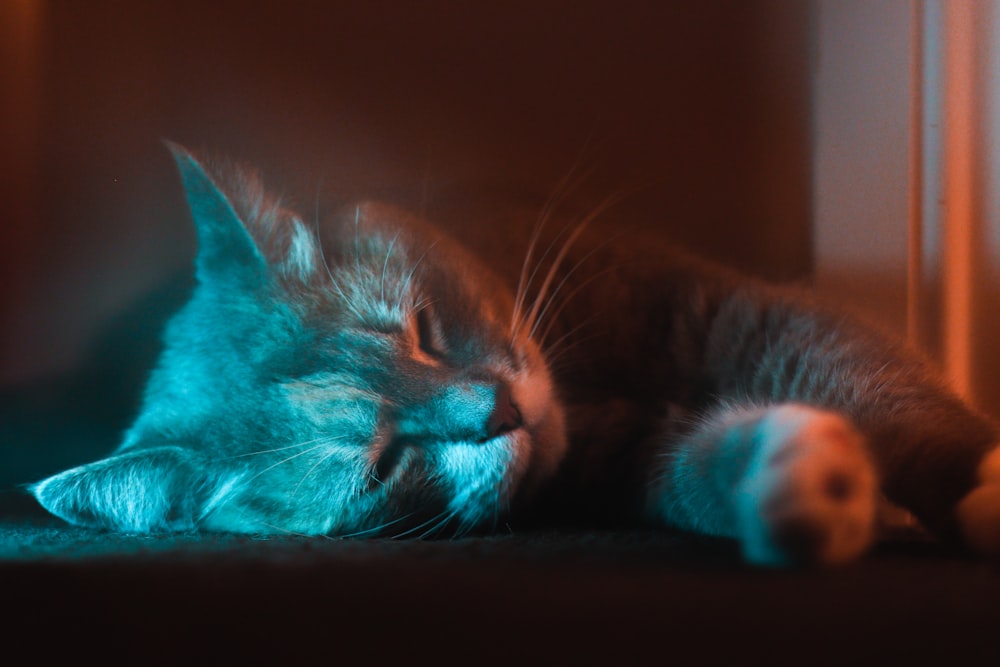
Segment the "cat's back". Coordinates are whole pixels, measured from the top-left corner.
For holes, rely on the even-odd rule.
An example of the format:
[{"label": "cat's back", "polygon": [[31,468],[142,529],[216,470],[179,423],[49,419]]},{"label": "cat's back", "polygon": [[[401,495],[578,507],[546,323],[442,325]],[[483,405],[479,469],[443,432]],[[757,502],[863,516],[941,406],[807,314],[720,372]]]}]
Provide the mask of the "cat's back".
[{"label": "cat's back", "polygon": [[607,286],[610,281],[597,279],[596,273],[616,275],[631,287],[652,288],[654,281],[677,280],[690,276],[702,281],[716,278],[730,281],[746,279],[719,265],[705,260],[678,244],[667,231],[669,221],[640,219],[631,216],[626,208],[609,205],[607,201],[576,203],[505,190],[485,191],[479,190],[454,193],[434,200],[423,213],[433,225],[471,251],[515,289],[532,275],[541,282],[556,262],[555,273],[572,289],[578,289],[581,282],[596,282],[595,287]]}]

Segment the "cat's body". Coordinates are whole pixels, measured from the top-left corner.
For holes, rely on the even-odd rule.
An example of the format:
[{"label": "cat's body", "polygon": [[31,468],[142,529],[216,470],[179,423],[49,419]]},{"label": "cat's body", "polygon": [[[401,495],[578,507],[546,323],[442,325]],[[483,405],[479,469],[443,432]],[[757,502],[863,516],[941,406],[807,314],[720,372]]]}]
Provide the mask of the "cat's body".
[{"label": "cat's body", "polygon": [[446,233],[396,208],[374,204],[354,206],[314,227],[273,205],[256,182],[228,169],[207,171],[184,149],[174,148],[199,236],[196,293],[167,328],[164,353],[150,380],[142,411],[115,455],[46,479],[32,488],[43,506],[71,522],[127,531],[200,529],[342,535],[432,535],[548,518],[588,523],[655,524],[735,537],[754,563],[841,562],[860,555],[872,541],[879,488],[942,536],[964,538],[983,551],[996,551],[1000,540],[1000,456],[990,456],[1000,438],[994,425],[958,400],[910,353],[789,289],[767,286],[689,258],[658,239],[608,232],[595,213],[567,226],[546,212],[493,209],[490,219],[452,219]]}]

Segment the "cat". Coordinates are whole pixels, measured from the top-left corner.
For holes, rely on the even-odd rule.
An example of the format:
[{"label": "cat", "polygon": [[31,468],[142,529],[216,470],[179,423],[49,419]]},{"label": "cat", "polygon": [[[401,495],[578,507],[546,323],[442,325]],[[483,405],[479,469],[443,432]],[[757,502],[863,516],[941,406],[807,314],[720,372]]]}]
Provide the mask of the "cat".
[{"label": "cat", "polygon": [[196,289],[165,327],[163,352],[150,375],[138,416],[113,454],[28,486],[43,508],[73,524],[129,533],[196,530],[341,536],[425,537],[495,531],[504,527],[565,520],[585,525],[656,526],[736,539],[747,562],[764,566],[841,564],[860,558],[875,542],[877,506],[883,496],[905,508],[938,537],[989,555],[1000,552],[1000,443],[997,426],[952,393],[927,363],[895,341],[820,303],[802,288],[768,284],[694,257],[658,238],[608,232],[606,205],[566,226],[553,222],[558,196],[534,216],[496,208],[491,218],[461,220],[446,231],[400,208],[373,202],[353,206],[311,225],[267,194],[257,172],[170,145],[197,233]]}]

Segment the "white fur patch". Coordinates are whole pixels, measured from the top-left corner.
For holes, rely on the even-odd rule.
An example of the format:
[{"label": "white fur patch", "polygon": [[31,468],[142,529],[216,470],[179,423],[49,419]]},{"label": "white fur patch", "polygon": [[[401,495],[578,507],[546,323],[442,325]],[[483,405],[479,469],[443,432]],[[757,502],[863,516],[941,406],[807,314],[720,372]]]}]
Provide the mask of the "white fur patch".
[{"label": "white fur patch", "polygon": [[850,561],[868,548],[872,541],[877,501],[876,477],[863,438],[846,419],[836,414],[799,405],[789,404],[770,409],[756,426],[755,436],[761,443],[737,491],[736,500],[740,536],[745,557],[750,562],[763,565],[785,565],[796,561],[831,565]]}]

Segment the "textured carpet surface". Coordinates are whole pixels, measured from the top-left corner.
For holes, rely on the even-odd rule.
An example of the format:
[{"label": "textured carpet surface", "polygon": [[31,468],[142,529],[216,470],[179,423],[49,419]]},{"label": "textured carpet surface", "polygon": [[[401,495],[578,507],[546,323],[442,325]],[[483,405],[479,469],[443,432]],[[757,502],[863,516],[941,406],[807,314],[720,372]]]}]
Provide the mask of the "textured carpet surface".
[{"label": "textured carpet surface", "polygon": [[833,571],[770,571],[743,566],[734,543],[661,532],[537,532],[437,541],[347,540],[295,537],[267,538],[227,535],[128,536],[70,528],[22,506],[0,524],[0,581],[10,614],[5,626],[11,637],[39,637],[43,665],[91,656],[129,664],[235,663],[248,664],[503,664],[961,664],[995,657],[1000,625],[1000,571],[996,564],[975,561],[920,540],[888,541],[859,563]]}]

